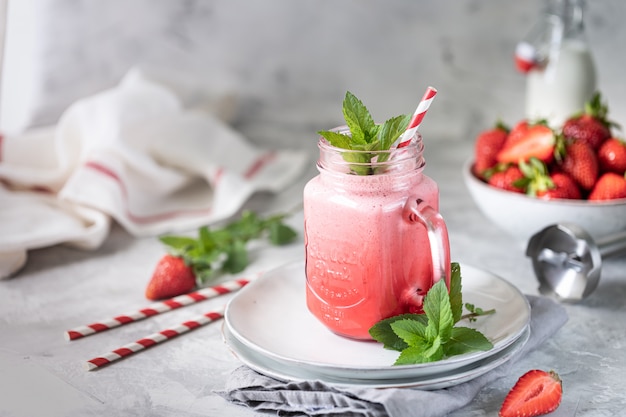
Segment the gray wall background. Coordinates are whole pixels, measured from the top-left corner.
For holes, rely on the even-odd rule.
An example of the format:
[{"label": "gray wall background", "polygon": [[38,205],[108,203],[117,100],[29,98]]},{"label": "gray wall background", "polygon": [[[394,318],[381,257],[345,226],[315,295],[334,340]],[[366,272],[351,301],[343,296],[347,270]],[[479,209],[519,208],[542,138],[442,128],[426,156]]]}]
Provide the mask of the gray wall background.
[{"label": "gray wall background", "polygon": [[[359,96],[378,119],[413,111],[427,85],[434,85],[440,91],[422,127],[423,135],[441,140],[471,140],[476,132],[500,118],[511,124],[523,117],[524,77],[513,68],[513,49],[529,29],[539,12],[543,1],[493,0],[223,0],[30,0],[37,9],[36,69],[18,81],[36,90],[31,125],[52,124],[65,108],[75,99],[115,85],[128,69],[137,64],[170,70],[220,83],[227,79],[236,87],[240,106],[236,124],[251,140],[270,143],[278,136],[293,135],[293,146],[312,140],[315,131],[341,123],[340,103],[347,89]],[[626,84],[624,80],[626,27],[626,3],[621,0],[597,0],[587,2],[587,36],[592,46],[600,77],[600,88],[609,102],[613,118],[626,121]]]}]

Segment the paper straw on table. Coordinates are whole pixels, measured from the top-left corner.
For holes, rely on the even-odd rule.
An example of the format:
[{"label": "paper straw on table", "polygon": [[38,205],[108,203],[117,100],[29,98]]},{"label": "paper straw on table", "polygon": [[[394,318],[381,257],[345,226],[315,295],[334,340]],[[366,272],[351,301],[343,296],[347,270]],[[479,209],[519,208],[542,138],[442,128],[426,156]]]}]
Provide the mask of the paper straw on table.
[{"label": "paper straw on table", "polygon": [[89,371],[99,368],[126,357],[163,342],[176,337],[187,332],[222,318],[224,314],[224,308],[222,308],[196,317],[172,328],[163,330],[145,337],[134,342],[125,345],[102,356],[91,359],[86,362],[86,369]]},{"label": "paper straw on table", "polygon": [[429,86],[426,91],[422,99],[418,105],[406,130],[397,142],[397,149],[408,145],[418,129],[421,123],[437,92],[435,88]]},{"label": "paper straw on table", "polygon": [[246,285],[260,274],[258,274],[252,278],[240,278],[210,287],[205,288],[186,294],[162,301],[153,303],[146,307],[84,326],[78,327],[65,332],[65,338],[69,341],[77,339],[136,321],[185,306],[239,290]]}]

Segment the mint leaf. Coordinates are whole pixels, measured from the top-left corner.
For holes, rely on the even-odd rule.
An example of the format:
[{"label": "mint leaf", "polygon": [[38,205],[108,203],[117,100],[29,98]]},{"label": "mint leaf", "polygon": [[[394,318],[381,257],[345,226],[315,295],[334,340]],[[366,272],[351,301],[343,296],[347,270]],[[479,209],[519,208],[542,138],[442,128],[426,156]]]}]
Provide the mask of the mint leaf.
[{"label": "mint leaf", "polygon": [[464,327],[454,327],[452,331],[451,337],[445,347],[445,355],[450,356],[468,353],[474,351],[486,351],[493,348],[493,344],[481,333],[475,329]]},{"label": "mint leaf", "polygon": [[226,272],[233,273],[241,272],[248,264],[248,256],[246,246],[244,242],[240,240],[235,240],[226,250],[227,258],[222,267]]},{"label": "mint leaf", "polygon": [[323,137],[333,146],[338,148],[347,149],[351,149],[351,140],[350,136],[346,135],[333,131],[318,131],[317,133]]},{"label": "mint leaf", "polygon": [[428,320],[428,324],[426,328],[426,336],[428,340],[434,340],[437,336],[441,338],[444,343],[449,339],[454,324],[447,287],[444,280],[440,280],[433,285],[426,295],[423,308]]},{"label": "mint leaf", "polygon": [[467,319],[471,322],[476,321],[479,316],[489,315],[495,313],[495,309],[485,310],[479,307],[477,307],[470,303],[465,303],[465,307],[469,312],[469,314],[463,315],[460,319]]},{"label": "mint leaf", "polygon": [[350,130],[352,139],[353,142],[361,144],[369,143],[375,135],[371,135],[371,133],[375,128],[375,123],[368,110],[362,102],[358,98],[348,91],[347,90],[343,103],[343,114],[347,125]]},{"label": "mint leaf", "polygon": [[394,322],[389,325],[396,335],[409,346],[417,346],[428,340],[426,337],[426,327],[423,323],[409,319],[402,319]]},{"label": "mint leaf", "polygon": [[421,314],[402,314],[386,319],[380,321],[370,328],[369,331],[370,336],[375,340],[383,344],[384,348],[401,351],[407,348],[408,344],[397,335],[392,329],[391,324],[400,320],[410,319],[420,323],[425,327],[427,323],[427,319],[425,315]]},{"label": "mint leaf", "polygon": [[291,242],[297,235],[294,229],[290,227],[279,222],[272,222],[269,226],[269,239],[272,244],[277,245],[283,245]]},{"label": "mint leaf", "polygon": [[461,292],[461,272],[459,263],[451,263],[452,272],[449,291],[442,279],[433,285],[426,295],[423,306],[424,314],[405,314],[392,317],[380,321],[370,328],[370,335],[376,340],[384,344],[384,348],[399,350],[400,354],[394,365],[422,363],[436,361],[452,356],[479,350],[490,350],[494,345],[481,333],[474,329],[463,327],[454,327],[459,320],[466,318],[475,320],[477,315],[494,314],[495,310],[484,311],[468,302],[465,306],[471,311],[470,315],[461,316],[463,307]]},{"label": "mint leaf", "polygon": [[192,267],[199,285],[215,278],[220,272],[237,273],[246,268],[249,262],[247,249],[246,245],[248,241],[266,236],[271,244],[282,245],[291,242],[297,235],[294,229],[283,223],[284,215],[277,215],[267,218],[261,218],[256,213],[249,211],[244,211],[240,219],[231,222],[221,228],[211,229],[207,226],[199,227],[197,239],[185,236],[162,236],[158,239],[167,246],[168,252],[175,256],[183,258],[186,264]]},{"label": "mint leaf", "polygon": [[462,291],[461,274],[460,267],[459,263],[453,262],[451,265],[451,274],[449,296],[451,309],[454,323],[457,323],[461,319],[463,310]]},{"label": "mint leaf", "polygon": [[410,120],[410,115],[402,115],[391,118],[379,125],[375,122],[366,106],[355,96],[347,90],[343,103],[342,110],[344,119],[351,134],[340,133],[332,131],[318,131],[332,146],[348,150],[365,151],[360,153],[343,153],[344,158],[347,162],[355,164],[350,166],[352,172],[358,175],[372,175],[384,170],[380,168],[374,169],[369,165],[376,154],[379,162],[384,162],[390,158],[388,154],[377,152],[390,150],[393,143],[406,129]]},{"label": "mint leaf", "polygon": [[173,255],[177,255],[179,253],[183,253],[190,248],[196,246],[196,239],[190,237],[178,236],[163,236],[158,238],[162,243],[170,247],[171,251]]},{"label": "mint leaf", "polygon": [[443,359],[444,353],[443,346],[439,337],[436,337],[433,341],[417,340],[417,344],[410,346],[402,351],[394,364],[395,365],[409,364],[433,362]]},{"label": "mint leaf", "polygon": [[379,136],[380,140],[380,150],[388,150],[398,137],[402,135],[405,131],[410,121],[410,115],[400,115],[385,121],[380,130]]},{"label": "mint leaf", "polygon": [[395,361],[394,365],[404,365],[425,363],[434,361],[429,357],[424,355],[425,349],[420,346],[411,346],[403,350]]}]

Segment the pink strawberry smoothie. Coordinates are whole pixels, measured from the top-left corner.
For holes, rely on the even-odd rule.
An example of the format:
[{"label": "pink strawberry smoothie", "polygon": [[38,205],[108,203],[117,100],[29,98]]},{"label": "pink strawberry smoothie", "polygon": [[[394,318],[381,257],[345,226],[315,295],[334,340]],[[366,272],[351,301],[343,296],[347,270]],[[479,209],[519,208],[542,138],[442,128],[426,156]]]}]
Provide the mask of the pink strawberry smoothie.
[{"label": "pink strawberry smoothie", "polygon": [[[423,297],[433,284],[433,262],[426,228],[420,222],[412,221],[405,207],[406,198],[421,199],[438,211],[438,187],[434,181],[421,173],[421,167],[405,172],[377,175],[353,175],[327,171],[320,167],[320,175],[312,179],[304,188],[304,205],[306,260],[306,297],[308,309],[329,329],[340,335],[358,339],[370,339],[369,328],[380,320],[403,313],[421,313]],[[446,249],[448,244],[446,233],[445,238]]]}]

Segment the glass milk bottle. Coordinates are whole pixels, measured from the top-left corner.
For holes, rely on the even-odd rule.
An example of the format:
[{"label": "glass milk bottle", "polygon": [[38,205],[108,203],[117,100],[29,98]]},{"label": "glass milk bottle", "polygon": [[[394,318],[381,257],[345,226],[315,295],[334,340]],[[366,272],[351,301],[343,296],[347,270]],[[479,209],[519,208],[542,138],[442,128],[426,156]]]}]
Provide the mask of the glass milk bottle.
[{"label": "glass milk bottle", "polygon": [[311,313],[328,328],[339,335],[357,339],[370,339],[369,328],[380,320],[403,313],[421,313],[424,296],[434,283],[442,279],[449,285],[450,273],[450,251],[446,226],[438,211],[439,202],[438,185],[422,173],[425,164],[421,137],[418,132],[408,147],[386,151],[368,152],[373,157],[371,163],[348,162],[363,159],[351,157],[351,153],[360,152],[333,147],[322,137],[319,141],[318,175],[307,183],[304,190],[304,222],[306,257],[306,302]]},{"label": "glass milk bottle", "polygon": [[583,110],[585,103],[591,99],[596,89],[596,70],[590,49],[585,36],[583,21],[584,0],[546,0],[546,7],[537,24],[524,41],[519,44],[516,51],[516,59],[520,70],[527,72],[526,99],[526,117],[533,121],[544,119],[554,128],[560,127],[567,118]]}]

